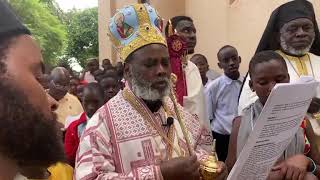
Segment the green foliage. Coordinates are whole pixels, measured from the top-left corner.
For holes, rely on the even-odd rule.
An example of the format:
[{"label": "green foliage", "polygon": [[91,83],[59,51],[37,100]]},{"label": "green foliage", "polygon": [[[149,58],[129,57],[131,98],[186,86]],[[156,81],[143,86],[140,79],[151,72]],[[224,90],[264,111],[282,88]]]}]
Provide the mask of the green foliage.
[{"label": "green foliage", "polygon": [[58,17],[59,20],[64,23],[65,21],[65,14],[61,8],[59,7],[58,3],[54,0],[39,0],[39,2],[40,2],[46,5],[46,6],[54,16]]},{"label": "green foliage", "polygon": [[36,40],[39,42],[43,55],[45,63],[51,66],[56,65],[70,63],[69,58],[75,58],[80,65],[84,67],[86,63],[86,59],[93,57],[97,57],[99,52],[98,41],[98,8],[93,8],[82,10],[77,10],[73,9],[68,12],[63,12],[55,0],[8,0],[16,13],[31,31]]},{"label": "green foliage", "polygon": [[48,5],[53,0],[41,0],[43,1],[35,0],[10,0],[9,2],[17,14],[31,31],[36,40],[38,41],[42,50],[45,63],[53,65],[57,64],[58,58],[63,54],[66,44],[66,36],[67,38],[66,28],[61,21],[54,12],[54,7]]},{"label": "green foliage", "polygon": [[92,8],[79,11],[74,10],[69,12],[65,15],[65,17],[67,27],[68,37],[67,56],[76,58],[78,63],[83,67],[84,67],[86,63],[86,59],[93,57],[97,57],[99,53],[98,38],[98,8]]}]

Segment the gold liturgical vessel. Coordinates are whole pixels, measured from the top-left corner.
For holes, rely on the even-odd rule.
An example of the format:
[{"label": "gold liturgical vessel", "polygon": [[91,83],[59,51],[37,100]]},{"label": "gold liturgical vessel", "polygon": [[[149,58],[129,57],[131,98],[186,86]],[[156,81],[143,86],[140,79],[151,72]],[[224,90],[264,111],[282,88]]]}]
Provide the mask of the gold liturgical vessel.
[{"label": "gold liturgical vessel", "polygon": [[217,177],[218,173],[217,171],[219,166],[218,164],[218,160],[215,149],[216,140],[214,139],[213,143],[213,147],[212,154],[205,159],[200,162],[200,172],[202,180],[213,180]]},{"label": "gold liturgical vessel", "polygon": [[[218,173],[218,167],[219,169],[218,160],[215,148],[216,141],[214,138],[213,142],[212,151],[211,155],[207,156],[208,157],[200,161],[200,170],[201,179],[204,180],[213,180],[217,177]],[[189,153],[189,155],[192,155],[193,154],[193,150],[191,146],[191,142],[190,142],[186,128],[183,122],[182,117],[178,109],[177,100],[174,94],[174,90],[172,88],[171,90],[170,97],[172,100],[176,114],[177,114],[177,118],[180,125],[185,138]],[[172,74],[171,77],[171,81],[174,82],[177,80],[176,76]]]},{"label": "gold liturgical vessel", "polygon": [[[176,30],[172,26],[170,19],[169,22],[169,26],[168,31],[169,37],[167,40],[169,51],[170,57],[170,61],[179,61],[184,69],[187,63],[187,46],[185,40],[175,34]],[[218,173],[217,171],[219,166],[217,157],[215,149],[215,138],[213,144],[212,154],[205,159],[200,162],[200,174],[202,180],[213,180],[217,177]],[[178,105],[178,101],[177,101],[175,85],[176,85],[178,79],[176,74],[172,73],[171,76],[171,80],[172,84],[170,96],[171,100],[172,100],[177,117],[177,119],[180,125],[189,151],[189,155],[193,155],[193,151],[187,130],[179,110]]]}]

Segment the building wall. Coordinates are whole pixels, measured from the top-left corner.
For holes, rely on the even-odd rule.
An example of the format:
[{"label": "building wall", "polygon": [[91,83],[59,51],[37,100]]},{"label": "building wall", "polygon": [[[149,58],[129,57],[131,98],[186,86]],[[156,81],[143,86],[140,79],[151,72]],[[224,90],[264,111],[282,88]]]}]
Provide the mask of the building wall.
[{"label": "building wall", "polygon": [[151,0],[150,3],[152,6],[156,8],[158,12],[165,21],[166,23],[171,17],[179,15],[184,15],[185,13],[185,0]]},{"label": "building wall", "polygon": [[[275,1],[265,0],[235,0],[231,5],[229,1],[219,1],[203,0],[202,1],[186,0],[186,15],[191,16],[193,19],[197,29],[198,43],[196,49],[196,53],[202,53],[207,56],[211,68],[221,72],[217,65],[217,58],[216,56],[217,52],[222,46],[227,44],[235,46],[238,50],[239,54],[242,58],[242,62],[240,67],[240,71],[245,74],[248,68],[248,63],[255,51],[271,13],[275,8],[284,3],[290,0],[279,0]],[[320,1],[316,0],[310,0],[314,5],[317,16],[320,21]]]},{"label": "building wall", "polygon": [[195,26],[197,30],[197,45],[194,53],[199,53],[204,54],[207,58],[211,68],[218,70],[217,64],[216,53],[218,49],[228,42],[228,30],[227,32],[228,24],[228,9],[227,7],[228,1],[224,0],[215,1],[209,0],[193,1],[195,0],[186,0],[186,15],[191,17],[193,19]]},{"label": "building wall", "polygon": [[[216,55],[218,50],[224,45],[229,44],[234,46],[238,49],[239,54],[242,58],[242,62],[240,67],[240,71],[245,74],[248,68],[248,64],[250,59],[254,53],[271,13],[275,8],[290,0],[214,0],[203,0],[199,1],[193,0],[150,0],[151,4],[156,8],[161,16],[167,20],[171,17],[184,14],[193,18],[197,31],[197,36],[198,40],[196,48],[196,53],[201,53],[207,56],[211,68],[221,72],[221,71],[217,66],[217,60]],[[112,60],[116,60],[115,51],[110,52],[111,46],[109,42],[105,37],[107,24],[108,20],[107,19],[106,13],[114,14],[116,8],[120,8],[126,5],[131,4],[136,2],[136,0],[99,0],[99,6],[105,6],[103,7],[99,7],[99,19],[100,59],[107,57],[112,57]],[[317,16],[320,20],[320,0],[310,0],[314,5]]]},{"label": "building wall", "polygon": [[98,32],[99,40],[99,60],[101,61],[106,58],[111,58],[112,50],[110,41],[108,41],[107,30],[107,24],[106,20],[109,19],[110,19],[111,13],[110,11],[111,7],[111,1],[105,0],[99,0],[98,5],[99,6],[98,11],[99,16],[98,17],[99,25],[98,23],[98,28],[99,34]]}]

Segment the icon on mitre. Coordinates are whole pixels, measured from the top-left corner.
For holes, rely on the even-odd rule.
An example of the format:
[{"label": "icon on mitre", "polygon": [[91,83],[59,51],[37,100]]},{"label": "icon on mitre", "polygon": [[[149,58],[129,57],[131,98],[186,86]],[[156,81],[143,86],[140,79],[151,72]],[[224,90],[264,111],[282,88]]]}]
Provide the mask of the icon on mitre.
[{"label": "icon on mitre", "polygon": [[132,35],[133,34],[133,30],[135,29],[125,22],[125,18],[123,14],[122,13],[118,13],[115,17],[115,23],[117,27],[115,28],[117,28],[117,32],[118,32],[121,38],[125,39]]}]

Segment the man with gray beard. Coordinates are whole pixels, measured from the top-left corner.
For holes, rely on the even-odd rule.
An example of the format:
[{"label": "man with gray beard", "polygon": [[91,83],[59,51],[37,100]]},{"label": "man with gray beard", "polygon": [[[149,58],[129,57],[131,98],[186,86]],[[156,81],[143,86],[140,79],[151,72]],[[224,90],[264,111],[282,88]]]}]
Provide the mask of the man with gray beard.
[{"label": "man with gray beard", "polygon": [[[295,0],[282,5],[273,11],[263,35],[257,48],[256,53],[266,50],[273,50],[279,53],[286,61],[291,82],[296,81],[301,76],[311,76],[320,81],[320,35],[314,12],[313,5],[306,0]],[[240,95],[238,113],[241,114],[242,110],[257,100],[256,94],[250,90],[249,84],[248,83],[250,78],[247,74],[246,80],[244,84]],[[320,103],[319,96],[320,98],[320,90],[318,90],[317,97],[315,97],[311,104],[308,113],[315,113],[319,111]]]},{"label": "man with gray beard", "polygon": [[[290,77],[290,82],[297,81],[302,76],[312,76],[315,80],[320,81],[320,36],[313,6],[308,0],[295,0],[284,4],[274,10],[271,16],[257,48],[256,53],[266,50],[273,50],[280,54],[285,59]],[[315,121],[315,114],[319,112],[320,104],[320,88],[318,87],[317,95],[313,99],[310,105],[305,119],[301,125],[305,134],[305,145],[304,154],[312,158],[316,164],[320,163],[319,153],[317,145],[318,141],[314,133],[310,122]],[[250,89],[249,84],[250,77],[247,75],[245,83],[243,85],[239,101],[238,114],[242,116],[242,110],[255,102],[258,98],[255,92]],[[263,87],[274,83],[267,78],[263,78],[258,81],[259,86]],[[280,172],[286,172],[286,171],[283,165]],[[296,167],[295,161],[292,161],[292,165]],[[279,75],[279,83],[282,79]],[[271,92],[272,88],[267,91]]]},{"label": "man with gray beard", "polygon": [[[165,39],[161,33],[162,20],[154,8],[147,4],[134,4],[119,10],[110,21],[109,27],[111,40],[118,49],[121,57],[124,62],[124,76],[127,82],[126,87],[110,100],[90,119],[82,136],[79,145],[75,168],[75,180],[112,179],[134,179],[175,180],[180,179],[199,180],[200,161],[207,158],[211,151],[204,150],[212,144],[212,139],[207,137],[208,133],[201,125],[198,119],[183,109],[172,96],[168,98],[172,91],[170,83],[171,72],[169,55]],[[226,174],[224,163],[218,162],[218,179],[225,178]]]}]

